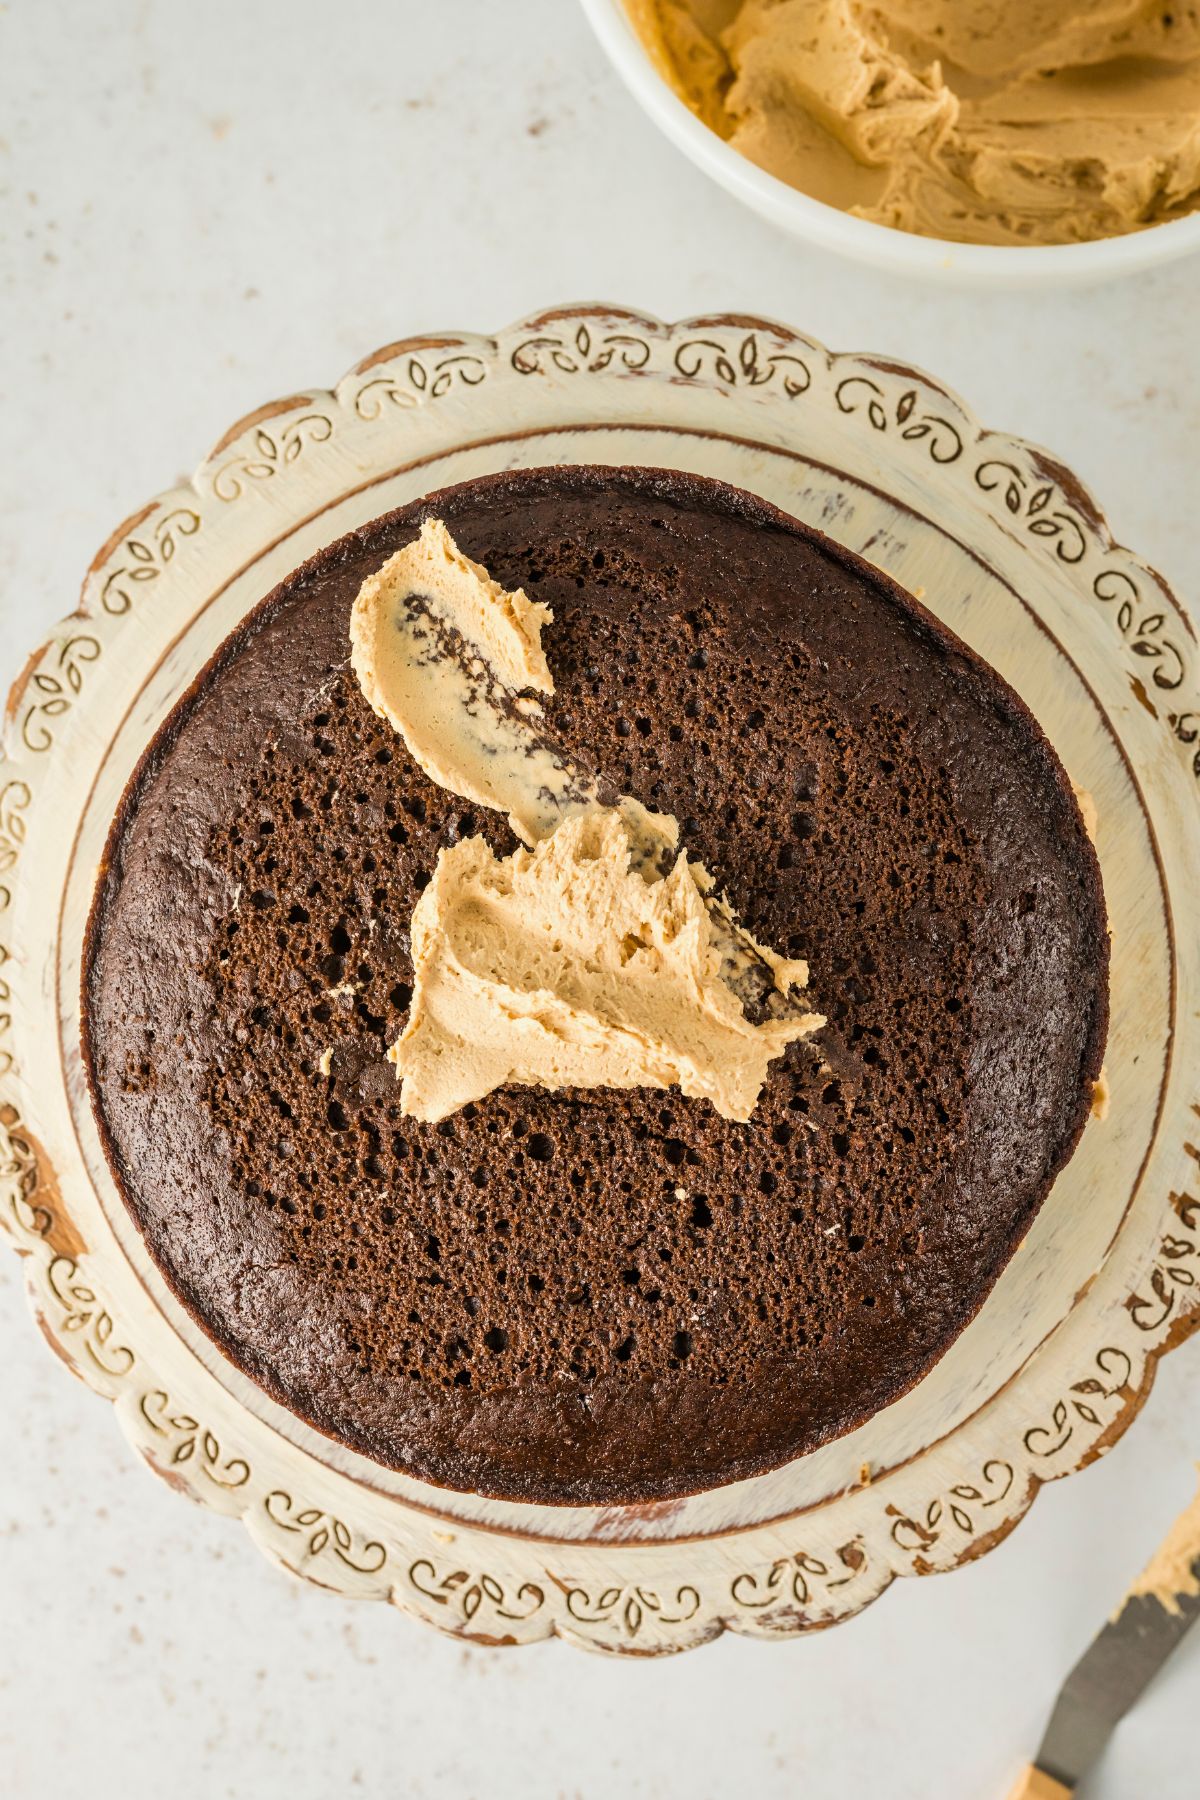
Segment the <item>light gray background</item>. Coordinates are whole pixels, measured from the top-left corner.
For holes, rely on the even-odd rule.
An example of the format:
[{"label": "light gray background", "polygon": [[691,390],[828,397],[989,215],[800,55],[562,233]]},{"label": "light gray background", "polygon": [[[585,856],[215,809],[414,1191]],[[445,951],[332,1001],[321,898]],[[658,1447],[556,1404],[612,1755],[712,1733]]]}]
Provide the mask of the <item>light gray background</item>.
[{"label": "light gray background", "polygon": [[[1102,498],[1118,536],[1157,563],[1193,603],[1200,587],[1200,264],[1063,298],[971,297],[890,283],[786,243],[703,180],[646,124],[603,60],[571,0],[104,0],[14,0],[0,6],[0,662],[5,680],[76,596],[84,566],[115,523],[193,464],[230,421],[265,400],[334,379],[371,348],[414,330],[491,327],[561,299],[606,298],[670,316],[717,308],[773,313],[841,348],[881,351],[928,366],[991,423],[1050,445]],[[1106,1462],[1046,1492],[1012,1538],[978,1565],[939,1580],[902,1583],[848,1627],[799,1642],[764,1646],[735,1639],[656,1665],[589,1658],[555,1644],[509,1653],[464,1648],[381,1608],[349,1605],[287,1582],[231,1523],[189,1507],[136,1466],[105,1406],[67,1378],[29,1326],[16,1260],[0,1250],[0,1791],[14,1800],[171,1794],[178,1800],[442,1796],[465,1800],[868,1793],[876,1800],[1002,1800],[1065,1671],[1190,1493],[1200,1444],[1200,1348],[1182,1349],[1164,1367],[1143,1418]],[[1184,1800],[1193,1795],[1200,1642],[1192,1644],[1124,1727],[1089,1794],[1098,1800]]]}]

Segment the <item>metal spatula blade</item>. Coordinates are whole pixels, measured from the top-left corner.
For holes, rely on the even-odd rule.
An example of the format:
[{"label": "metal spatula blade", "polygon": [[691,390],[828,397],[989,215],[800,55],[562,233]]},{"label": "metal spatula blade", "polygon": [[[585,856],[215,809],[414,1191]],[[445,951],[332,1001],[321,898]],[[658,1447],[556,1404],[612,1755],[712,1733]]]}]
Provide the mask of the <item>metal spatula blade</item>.
[{"label": "metal spatula blade", "polygon": [[[1200,1497],[1177,1521],[1166,1543],[1111,1620],[1101,1630],[1063,1683],[1034,1762],[1014,1790],[1010,1800],[1059,1800],[1074,1793],[1099,1758],[1118,1722],[1131,1708],[1200,1615]],[[1171,1572],[1164,1587],[1162,1570]]]}]

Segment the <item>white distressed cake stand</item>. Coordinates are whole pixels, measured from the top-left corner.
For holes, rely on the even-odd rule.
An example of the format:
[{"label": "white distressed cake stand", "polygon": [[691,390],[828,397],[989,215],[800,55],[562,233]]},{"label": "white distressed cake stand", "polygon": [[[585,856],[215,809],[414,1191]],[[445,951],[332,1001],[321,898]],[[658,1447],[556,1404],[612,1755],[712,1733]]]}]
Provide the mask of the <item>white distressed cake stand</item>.
[{"label": "white distressed cake stand", "polygon": [[[1033,447],[982,430],[956,398],[912,369],[866,356],[835,357],[797,333],[758,319],[716,315],[669,326],[616,309],[583,305],[549,312],[492,337],[442,334],[393,344],[366,359],[338,386],[269,404],[231,429],[193,477],[120,525],[92,563],[78,610],[34,653],[10,694],[0,773],[0,1216],[25,1264],[32,1307],[53,1350],[114,1407],[126,1436],[153,1470],[192,1498],[242,1520],[262,1549],[295,1573],[345,1594],[387,1600],[437,1626],[486,1642],[526,1642],[553,1633],[590,1648],[645,1654],[693,1647],[724,1629],[783,1636],[853,1615],[901,1575],[946,1570],[986,1551],[1018,1523],[1041,1483],[1081,1468],[1125,1432],[1148,1393],[1157,1359],[1200,1321],[1200,664],[1193,626],[1157,576],[1112,541],[1094,501],[1066,471]],[[1093,794],[1113,940],[1110,1114],[1092,1121],[1023,1246],[971,1326],[918,1388],[846,1437],[771,1474],[688,1499],[635,1507],[538,1508],[443,1491],[378,1467],[302,1425],[228,1364],[167,1291],[113,1187],[90,1115],[78,1047],[79,941],[98,856],[118,796],[144,744],[198,668],[247,609],[300,561],[353,526],[433,488],[493,469],[573,462],[650,464],[693,470],[747,487],[823,529],[896,575],[1012,682],[1044,725],[1076,783]]]}]

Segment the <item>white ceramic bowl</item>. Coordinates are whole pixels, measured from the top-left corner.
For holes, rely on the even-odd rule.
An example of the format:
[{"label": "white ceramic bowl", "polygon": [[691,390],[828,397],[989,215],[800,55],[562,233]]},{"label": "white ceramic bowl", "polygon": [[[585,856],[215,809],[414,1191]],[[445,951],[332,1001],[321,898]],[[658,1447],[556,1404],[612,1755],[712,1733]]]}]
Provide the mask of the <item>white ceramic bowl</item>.
[{"label": "white ceramic bowl", "polygon": [[1200,213],[1125,236],[1076,245],[1022,248],[968,245],[917,236],[860,219],[805,195],[749,162],[697,119],[655,69],[620,0],[580,0],[597,37],[634,96],[654,122],[702,171],[775,225],[801,239],[882,270],[959,286],[1046,288],[1094,283],[1158,265],[1200,250]]}]

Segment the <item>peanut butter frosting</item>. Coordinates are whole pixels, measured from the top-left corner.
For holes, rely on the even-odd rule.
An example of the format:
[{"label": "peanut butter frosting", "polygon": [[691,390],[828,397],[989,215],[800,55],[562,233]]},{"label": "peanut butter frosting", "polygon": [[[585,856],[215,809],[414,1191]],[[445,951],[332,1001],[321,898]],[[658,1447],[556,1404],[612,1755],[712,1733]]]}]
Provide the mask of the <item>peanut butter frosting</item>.
[{"label": "peanut butter frosting", "polygon": [[1179,1613],[1179,1598],[1200,1594],[1200,1493],[1175,1521],[1166,1538],[1145,1568],[1130,1587],[1127,1597],[1152,1596],[1170,1613]]},{"label": "peanut butter frosting", "polygon": [[1120,235],[1185,214],[1200,203],[1200,6],[1115,0],[881,0],[627,0],[630,14],[659,70],[702,121],[750,160],[807,194],[866,219],[922,235],[986,244],[1058,244]]},{"label": "peanut butter frosting", "polygon": [[808,982],[805,962],[781,958],[744,931],[705,867],[678,851],[678,821],[607,790],[600,774],[583,768],[551,734],[538,697],[554,693],[540,634],[553,615],[519,590],[508,592],[458,550],[442,522],[427,519],[419,536],[363,583],[351,613],[352,664],[367,701],[400,732],[415,759],[431,778],[454,793],[503,813],[528,848],[499,859],[478,835],[443,851],[412,915],[413,996],[405,1029],[388,1053],[401,1079],[401,1110],[421,1120],[439,1120],[510,1081],[545,1087],[679,1087],[733,1120],[749,1120],[772,1059],[826,1022],[794,997]]},{"label": "peanut butter frosting", "polygon": [[[412,919],[414,994],[407,1027],[389,1053],[402,1079],[402,1108],[409,1116],[437,1121],[510,1081],[547,1088],[679,1088],[687,1096],[708,1099],[726,1119],[749,1120],[771,1060],[823,1021],[802,1011],[752,1024],[724,975],[721,936],[706,903],[707,877],[682,853],[667,874],[646,879],[635,866],[629,826],[613,808],[599,808],[564,821],[535,848],[498,860],[481,837],[472,837],[441,853],[433,879],[419,900]],[[781,995],[808,980],[804,962],[786,962],[760,947]]]},{"label": "peanut butter frosting", "polygon": [[[516,835],[529,845],[548,835],[562,819],[602,803],[601,784],[550,737],[538,696],[551,697],[555,686],[541,646],[540,632],[553,615],[521,590],[506,592],[480,565],[461,555],[441,520],[426,520],[417,539],[393,556],[361,588],[351,615],[352,663],[368,703],[400,733],[415,760],[435,782],[462,797],[505,814]],[[629,824],[638,854],[657,860],[675,848],[679,830],[673,818],[652,814],[631,798],[617,801]]]}]

